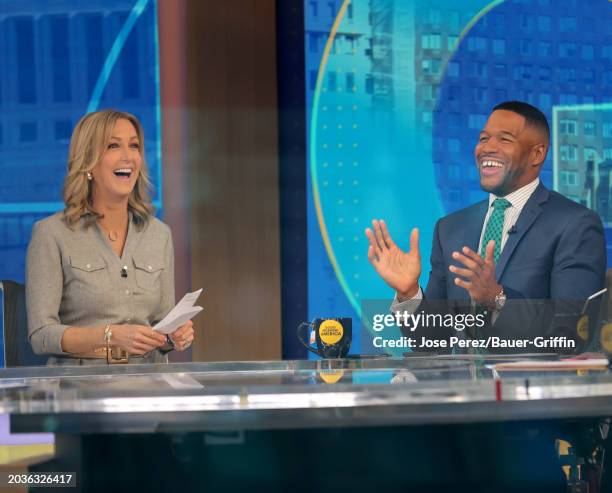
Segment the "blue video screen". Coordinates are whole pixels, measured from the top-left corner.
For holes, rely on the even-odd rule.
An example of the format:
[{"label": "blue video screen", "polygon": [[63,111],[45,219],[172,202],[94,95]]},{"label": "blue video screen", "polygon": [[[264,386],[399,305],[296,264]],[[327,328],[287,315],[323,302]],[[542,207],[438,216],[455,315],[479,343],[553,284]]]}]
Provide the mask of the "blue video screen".
[{"label": "blue video screen", "polygon": [[540,108],[551,122],[551,147],[540,177],[546,186],[598,212],[605,226],[610,266],[612,239],[612,213],[610,195],[610,172],[612,164],[612,5],[609,0],[496,0],[399,1],[389,0],[305,0],[305,85],[307,108],[308,317],[351,316],[355,322],[352,352],[370,352],[369,332],[358,328],[363,300],[391,299],[393,294],[368,263],[365,230],[373,219],[385,219],[396,242],[405,249],[413,226],[421,229],[422,285],[427,283],[432,233],[436,220],[450,212],[484,199],[473,154],[478,135],[492,107],[505,100],[523,100]]}]

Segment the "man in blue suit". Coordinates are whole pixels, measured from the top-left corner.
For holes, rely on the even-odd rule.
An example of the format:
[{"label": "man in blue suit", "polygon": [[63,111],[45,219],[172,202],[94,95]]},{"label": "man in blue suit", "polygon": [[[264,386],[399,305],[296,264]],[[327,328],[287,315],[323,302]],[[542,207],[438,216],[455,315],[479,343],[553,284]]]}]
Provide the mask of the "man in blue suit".
[{"label": "man in blue suit", "polygon": [[367,257],[378,273],[397,293],[392,308],[396,311],[421,309],[422,300],[445,300],[447,312],[456,313],[466,309],[488,311],[490,326],[479,334],[510,338],[532,338],[540,336],[576,335],[575,317],[571,325],[561,319],[569,313],[578,314],[585,299],[604,286],[606,263],[606,247],[601,219],[594,212],[544,187],[538,178],[549,148],[550,132],[545,115],[538,109],[524,102],[512,101],[497,105],[490,115],[475,147],[475,158],[482,188],[490,194],[488,199],[442,218],[436,224],[432,248],[430,278],[424,294],[418,282],[421,271],[418,229],[411,230],[409,252],[404,252],[394,243],[383,220],[373,220],[373,229],[365,230],[370,243]]}]

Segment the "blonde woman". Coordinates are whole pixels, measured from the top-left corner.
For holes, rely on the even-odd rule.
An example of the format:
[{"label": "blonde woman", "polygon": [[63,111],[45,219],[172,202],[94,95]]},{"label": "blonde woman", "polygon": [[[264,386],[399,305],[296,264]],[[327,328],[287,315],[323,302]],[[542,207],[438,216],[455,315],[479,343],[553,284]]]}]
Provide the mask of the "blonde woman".
[{"label": "blonde woman", "polygon": [[151,327],[165,316],[175,303],[172,239],[170,229],[153,216],[148,190],[150,185],[143,149],[144,137],[141,124],[132,114],[111,110],[104,110],[85,115],[75,127],[70,144],[68,170],[64,185],[65,209],[35,224],[27,254],[26,287],[29,339],[35,353],[51,355],[47,364],[62,365],[85,364],[95,365],[120,362],[141,363],[159,363],[167,361],[166,353],[174,348],[185,351],[194,340],[194,329],[190,321],[167,337],[154,331]]}]

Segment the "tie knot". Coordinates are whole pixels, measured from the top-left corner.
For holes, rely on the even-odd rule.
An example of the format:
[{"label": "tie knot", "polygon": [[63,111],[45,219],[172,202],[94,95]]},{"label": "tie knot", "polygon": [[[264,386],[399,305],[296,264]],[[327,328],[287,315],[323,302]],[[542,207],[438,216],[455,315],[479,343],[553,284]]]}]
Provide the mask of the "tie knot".
[{"label": "tie knot", "polygon": [[496,198],[493,202],[493,208],[497,210],[501,210],[503,211],[512,205],[511,204],[508,200],[507,200],[503,198]]}]

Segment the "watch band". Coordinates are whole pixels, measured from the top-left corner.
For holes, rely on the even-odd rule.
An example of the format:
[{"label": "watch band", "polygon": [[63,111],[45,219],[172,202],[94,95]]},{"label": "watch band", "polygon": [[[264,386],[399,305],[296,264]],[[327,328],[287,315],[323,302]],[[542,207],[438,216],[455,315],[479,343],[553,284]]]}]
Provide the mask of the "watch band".
[{"label": "watch band", "polygon": [[171,350],[173,350],[175,349],[175,345],[174,341],[170,338],[169,334],[166,334],[166,340],[168,344],[171,348]]},{"label": "watch band", "polygon": [[504,306],[506,302],[507,297],[502,286],[500,292],[496,295],[494,300],[495,302],[495,308],[493,308],[497,311],[500,311]]}]

